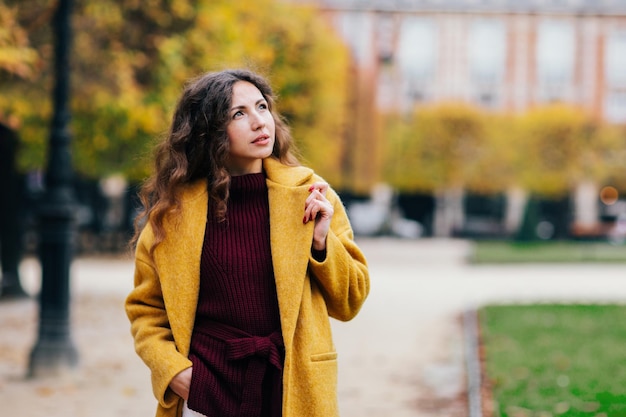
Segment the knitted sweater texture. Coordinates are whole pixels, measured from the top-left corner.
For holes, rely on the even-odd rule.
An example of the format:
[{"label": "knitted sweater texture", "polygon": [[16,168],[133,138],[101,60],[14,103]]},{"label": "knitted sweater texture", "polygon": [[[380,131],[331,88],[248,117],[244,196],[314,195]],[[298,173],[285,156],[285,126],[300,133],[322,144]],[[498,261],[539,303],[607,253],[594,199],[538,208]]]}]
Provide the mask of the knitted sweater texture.
[{"label": "knitted sweater texture", "polygon": [[190,408],[210,417],[217,416],[221,417],[242,415],[276,417],[281,416],[282,390],[282,368],[284,357],[278,303],[270,248],[268,195],[264,173],[232,176],[226,221],[220,222],[216,220],[210,203],[201,261],[199,298],[191,344],[190,358],[193,363],[193,377],[188,403]]}]

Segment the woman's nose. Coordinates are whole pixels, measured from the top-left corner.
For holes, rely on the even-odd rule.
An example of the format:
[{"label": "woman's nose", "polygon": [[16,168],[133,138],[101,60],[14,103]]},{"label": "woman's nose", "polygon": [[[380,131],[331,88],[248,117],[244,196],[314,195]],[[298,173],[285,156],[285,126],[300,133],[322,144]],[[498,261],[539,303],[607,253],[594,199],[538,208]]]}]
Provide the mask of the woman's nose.
[{"label": "woman's nose", "polygon": [[254,130],[264,127],[266,123],[265,120],[262,115],[257,112],[252,113],[252,119],[251,123]]}]

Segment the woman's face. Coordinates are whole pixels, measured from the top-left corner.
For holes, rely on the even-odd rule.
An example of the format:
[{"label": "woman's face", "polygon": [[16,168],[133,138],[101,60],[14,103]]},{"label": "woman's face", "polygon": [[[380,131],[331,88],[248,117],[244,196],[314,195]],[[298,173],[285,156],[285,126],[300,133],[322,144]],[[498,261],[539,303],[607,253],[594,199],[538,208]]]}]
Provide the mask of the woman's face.
[{"label": "woman's face", "polygon": [[232,104],[229,113],[229,121],[226,128],[230,146],[229,160],[226,167],[231,175],[240,175],[252,173],[258,173],[262,171],[262,160],[270,156],[273,149],[275,138],[275,123],[267,102],[257,87],[247,81],[238,81],[233,85]]}]

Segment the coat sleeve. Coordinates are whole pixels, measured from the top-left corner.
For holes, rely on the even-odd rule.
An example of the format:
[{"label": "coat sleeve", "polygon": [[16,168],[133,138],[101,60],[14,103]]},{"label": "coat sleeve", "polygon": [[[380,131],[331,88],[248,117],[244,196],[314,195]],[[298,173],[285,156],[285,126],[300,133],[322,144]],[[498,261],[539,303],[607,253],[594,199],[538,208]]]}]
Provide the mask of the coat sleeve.
[{"label": "coat sleeve", "polygon": [[348,321],[355,317],[360,310],[369,293],[370,287],[369,273],[365,256],[355,242],[353,232],[345,209],[341,201],[335,192],[329,189],[328,198],[335,209],[327,239],[326,252],[326,258],[320,262],[312,256],[309,261],[311,273],[318,284],[324,296],[330,316],[342,321]]},{"label": "coat sleeve", "polygon": [[151,238],[146,237],[150,234],[148,226],[143,232],[138,242],[135,259],[134,288],[126,298],[125,306],[126,312],[131,324],[131,333],[134,338],[136,352],[150,369],[153,392],[158,401],[163,407],[168,408],[175,406],[180,398],[173,391],[167,388],[175,375],[192,365],[191,361],[179,352],[175,344],[163,298],[159,276],[149,251]]}]

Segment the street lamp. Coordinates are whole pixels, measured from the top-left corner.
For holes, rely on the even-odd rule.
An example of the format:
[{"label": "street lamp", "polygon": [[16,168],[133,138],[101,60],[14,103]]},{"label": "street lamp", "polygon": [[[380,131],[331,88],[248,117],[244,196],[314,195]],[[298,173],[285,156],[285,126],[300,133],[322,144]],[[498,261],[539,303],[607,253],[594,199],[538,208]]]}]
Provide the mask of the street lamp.
[{"label": "street lamp", "polygon": [[69,105],[69,61],[71,38],[71,26],[70,21],[72,0],[59,0],[54,19],[55,47],[55,86],[53,94],[54,110],[49,141],[49,155],[46,176],[46,187],[39,213],[39,256],[42,268],[42,284],[39,296],[39,327],[38,338],[30,356],[29,376],[56,376],[76,368],[78,363],[78,355],[70,336],[69,308],[70,304],[70,285],[69,274],[73,252],[72,248],[75,232],[75,207],[73,190],[69,131],[68,124],[70,118]]}]

